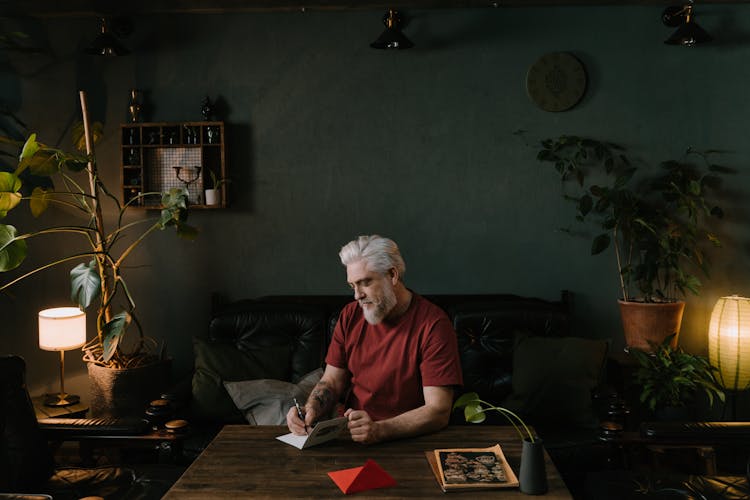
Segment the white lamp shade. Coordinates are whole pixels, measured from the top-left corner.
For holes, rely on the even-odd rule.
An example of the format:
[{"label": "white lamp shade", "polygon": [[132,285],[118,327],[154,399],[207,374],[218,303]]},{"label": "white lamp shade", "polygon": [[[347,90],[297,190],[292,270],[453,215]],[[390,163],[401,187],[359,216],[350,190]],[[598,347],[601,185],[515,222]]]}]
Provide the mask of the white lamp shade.
[{"label": "white lamp shade", "polygon": [[750,299],[736,296],[727,296],[719,299],[714,308],[710,319],[708,341],[709,360],[711,364],[719,369],[718,380],[724,388],[730,390],[746,390],[750,384]]},{"label": "white lamp shade", "polygon": [[63,307],[41,310],[38,315],[39,331],[39,349],[50,351],[63,351],[83,346],[86,341],[86,322],[85,313],[76,307]]}]

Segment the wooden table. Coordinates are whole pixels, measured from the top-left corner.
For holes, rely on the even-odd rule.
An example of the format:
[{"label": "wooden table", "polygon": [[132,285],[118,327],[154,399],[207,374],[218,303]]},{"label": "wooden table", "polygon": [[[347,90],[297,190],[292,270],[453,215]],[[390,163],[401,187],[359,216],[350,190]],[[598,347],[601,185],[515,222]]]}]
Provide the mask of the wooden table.
[{"label": "wooden table", "polygon": [[[513,470],[518,474],[521,444],[518,434],[509,426],[452,426],[433,434],[372,445],[361,445],[348,439],[339,439],[304,450],[299,450],[274,438],[289,431],[282,426],[227,425],[223,429],[166,494],[162,499],[199,500],[226,498],[336,498],[345,496],[326,473],[333,471],[362,466],[367,459],[373,459],[396,480],[397,486],[356,493],[356,499],[373,498],[438,498],[443,494],[424,455],[424,451],[441,448],[484,447],[500,444]],[[544,499],[568,499],[572,498],[551,460],[545,451],[546,468],[549,490]],[[514,488],[488,491],[452,492],[446,495],[469,498],[530,498]]]}]

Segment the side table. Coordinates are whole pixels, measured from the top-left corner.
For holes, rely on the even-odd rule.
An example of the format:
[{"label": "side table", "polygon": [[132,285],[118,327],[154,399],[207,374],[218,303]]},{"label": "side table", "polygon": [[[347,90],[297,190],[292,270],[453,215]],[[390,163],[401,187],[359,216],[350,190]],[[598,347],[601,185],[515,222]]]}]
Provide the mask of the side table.
[{"label": "side table", "polygon": [[44,418],[86,418],[89,407],[79,402],[68,406],[46,406],[44,403],[47,395],[42,395],[31,398],[36,415],[37,420]]}]

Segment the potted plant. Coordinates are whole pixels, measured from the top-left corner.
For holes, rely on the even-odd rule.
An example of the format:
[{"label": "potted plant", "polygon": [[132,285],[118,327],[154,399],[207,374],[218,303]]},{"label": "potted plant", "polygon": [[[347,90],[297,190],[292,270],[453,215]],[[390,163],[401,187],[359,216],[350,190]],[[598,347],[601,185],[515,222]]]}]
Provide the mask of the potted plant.
[{"label": "potted plant", "polygon": [[682,159],[663,161],[657,171],[639,172],[622,147],[610,142],[566,135],[542,141],[537,160],[553,164],[563,184],[563,196],[576,204],[576,220],[598,229],[591,243],[591,255],[600,254],[609,248],[613,249],[621,292],[620,306],[627,346],[650,351],[652,343],[658,345],[666,336],[679,333],[684,303],[681,299],[688,292],[698,295],[701,284],[698,274],[708,275],[709,263],[704,252],[706,245],[720,246],[720,241],[709,229],[709,218],[723,216],[723,210],[710,201],[719,183],[719,175],[730,170],[708,162],[710,153],[688,149]]},{"label": "potted plant", "polygon": [[[84,92],[80,92],[83,124],[74,130],[74,141],[83,153],[70,153],[50,147],[36,140],[35,134],[31,134],[23,145],[17,166],[13,172],[0,172],[0,217],[6,217],[7,213],[26,201],[35,217],[39,217],[52,204],[80,214],[69,223],[52,226],[22,234],[12,225],[0,223],[0,272],[12,271],[22,265],[27,253],[27,241],[42,236],[66,234],[79,236],[86,244],[88,249],[64,254],[1,285],[0,291],[43,270],[65,263],[79,262],[71,271],[71,297],[83,311],[94,304],[96,309],[96,335],[83,347],[84,359],[88,363],[90,377],[98,370],[108,370],[113,373],[161,364],[165,358],[164,352],[152,338],[145,335],[136,314],[136,304],[125,278],[123,265],[136,247],[155,231],[173,227],[180,237],[193,238],[198,232],[187,224],[187,190],[174,188],[167,193],[143,193],[123,204],[107,189],[99,175],[93,145],[96,128],[89,126]],[[130,207],[148,196],[161,196],[162,207],[159,216],[126,222],[124,216]],[[92,393],[91,412],[103,414],[106,406],[111,414],[126,413],[134,403],[118,400],[118,395],[102,395],[101,408],[97,409],[97,395]],[[55,187],[35,187],[29,195],[22,179],[29,172],[35,176],[54,179]],[[116,209],[116,217],[111,221],[105,220],[102,204],[106,201]],[[125,333],[136,329],[138,335],[126,346]],[[102,381],[103,389],[112,388],[116,381]],[[125,382],[127,392],[137,392],[135,387]],[[140,400],[137,407],[142,411]]]},{"label": "potted plant", "polygon": [[496,411],[508,420],[518,433],[522,441],[521,463],[519,473],[519,490],[528,494],[542,494],[547,491],[546,470],[544,459],[544,452],[542,439],[534,436],[530,429],[519,415],[505,408],[497,406],[482,400],[476,392],[469,392],[459,397],[453,405],[453,410],[463,408],[465,420],[471,423],[480,423],[485,421],[487,411]]},{"label": "potted plant", "polygon": [[661,344],[652,346],[653,353],[648,353],[635,349],[631,351],[639,365],[633,376],[637,385],[641,387],[640,402],[658,417],[669,420],[671,415],[679,419],[687,419],[687,405],[693,402],[695,396],[700,393],[706,394],[711,408],[716,399],[725,402],[725,394],[715,378],[716,368],[710,365],[709,361],[704,357],[687,353],[681,347],[672,347],[670,335]]},{"label": "potted plant", "polygon": [[209,170],[211,181],[211,188],[205,190],[205,205],[215,205],[220,204],[222,197],[220,188],[224,184],[229,182],[229,179],[219,178],[213,170]]}]

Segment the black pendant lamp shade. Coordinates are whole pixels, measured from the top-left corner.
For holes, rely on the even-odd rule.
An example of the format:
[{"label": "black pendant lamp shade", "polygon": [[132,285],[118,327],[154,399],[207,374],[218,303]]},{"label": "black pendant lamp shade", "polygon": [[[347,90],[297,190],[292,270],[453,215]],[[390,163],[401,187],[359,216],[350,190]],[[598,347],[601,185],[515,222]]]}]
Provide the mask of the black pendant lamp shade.
[{"label": "black pendant lamp shade", "polygon": [[407,49],[415,46],[401,31],[402,22],[401,17],[399,12],[390,8],[383,18],[383,22],[386,28],[378,38],[378,39],[371,43],[370,46],[377,49]]},{"label": "black pendant lamp shade", "polygon": [[705,30],[695,23],[693,13],[693,5],[691,3],[683,6],[672,6],[668,7],[663,11],[662,20],[665,25],[679,28],[663,43],[673,45],[692,46],[703,43],[709,42],[713,39]]},{"label": "black pendant lamp shade", "polygon": [[119,41],[107,28],[106,20],[102,17],[101,22],[101,31],[86,50],[87,54],[103,56],[123,56],[128,54],[131,52],[125,47]]}]

